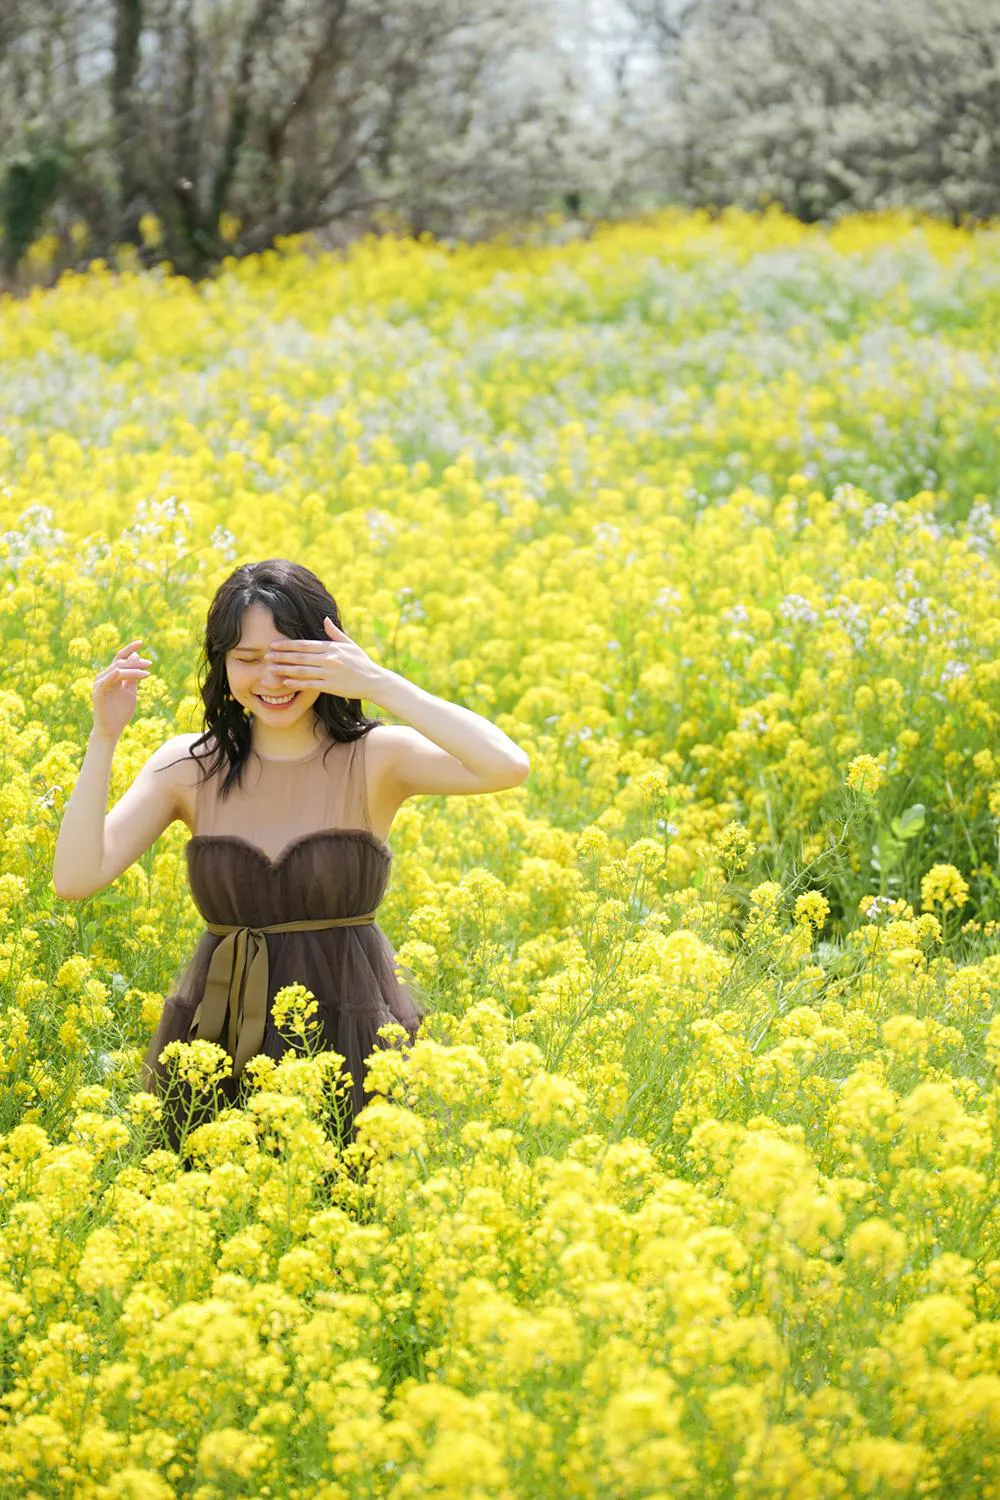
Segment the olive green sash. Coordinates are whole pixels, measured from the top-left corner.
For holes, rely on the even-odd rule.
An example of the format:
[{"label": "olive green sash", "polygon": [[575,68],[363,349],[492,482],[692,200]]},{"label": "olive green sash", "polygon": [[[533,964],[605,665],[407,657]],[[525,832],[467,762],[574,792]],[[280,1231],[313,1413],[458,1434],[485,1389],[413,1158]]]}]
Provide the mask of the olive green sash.
[{"label": "olive green sash", "polygon": [[[203,995],[195,1011],[186,1040],[205,1039],[223,1044],[233,1061],[233,1078],[238,1077],[249,1058],[259,1053],[263,1042],[267,1014],[269,987],[268,949],[264,933],[302,931],[374,923],[376,912],[358,916],[316,920],[297,920],[255,927],[206,923],[207,931],[225,937],[212,954]],[[222,1037],[224,1027],[227,1033],[224,1044]]]}]

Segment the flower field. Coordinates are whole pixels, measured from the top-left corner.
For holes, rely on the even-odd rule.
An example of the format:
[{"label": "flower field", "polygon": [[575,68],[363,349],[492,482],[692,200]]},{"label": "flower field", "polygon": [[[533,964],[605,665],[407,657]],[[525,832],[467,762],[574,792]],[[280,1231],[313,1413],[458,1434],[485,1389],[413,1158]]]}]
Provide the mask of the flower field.
[{"label": "flower field", "polygon": [[[666,213],[575,240],[517,246],[362,240],[343,258],[293,240],[202,283],[106,263],[0,307],[0,730],[0,1495],[106,1500],[234,1497],[739,1500],[1000,1497],[1000,430],[1000,235],[896,216],[846,219],[832,229],[728,211],[719,218]],[[57,900],[50,879],[59,819],[85,752],[94,676],[132,636],[154,663],[112,765],[111,804],[169,734],[202,728],[195,667],[209,599],[235,563],[276,555],[307,564],[336,596],[347,633],[384,666],[497,722],[532,758],[527,782],[495,796],[410,799],[392,827],[393,877],[379,917],[431,1012],[412,1053],[376,1052],[368,1075],[379,1093],[342,1149],[322,1117],[335,1054],[254,1065],[247,1109],[222,1111],[189,1135],[192,1171],[164,1146],[157,1098],[140,1090],[136,1071],[172,979],[203,927],[187,887],[181,822],[109,888],[82,903]],[[210,1079],[222,1049],[197,1041],[186,1050],[192,1076]]]}]

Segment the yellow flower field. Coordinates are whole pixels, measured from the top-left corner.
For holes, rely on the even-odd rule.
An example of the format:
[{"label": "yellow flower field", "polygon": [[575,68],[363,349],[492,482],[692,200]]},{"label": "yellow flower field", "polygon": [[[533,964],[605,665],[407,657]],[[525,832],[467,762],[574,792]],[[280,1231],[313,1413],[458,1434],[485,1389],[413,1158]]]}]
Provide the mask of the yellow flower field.
[{"label": "yellow flower field", "polygon": [[[365,239],[343,259],[294,240],[203,283],[103,264],[0,307],[0,712],[5,766],[0,791],[0,1495],[81,1500],[642,1497],[650,1500],[1000,1497],[1000,886],[999,235],[887,215],[823,228],[730,212],[659,215],[567,243],[460,245]],[[379,916],[431,1012],[412,1052],[375,1052],[357,1142],[341,1150],[322,1115],[336,1054],[252,1065],[252,1098],[190,1133],[191,1171],[163,1144],[159,1099],[140,1091],[136,1072],[171,981],[202,927],[187,887],[181,822],[108,889],[81,903],[59,901],[50,883],[56,832],[86,747],[94,676],[132,636],[154,663],[112,767],[112,803],[168,734],[202,728],[195,670],[208,601],[235,563],[276,556],[304,562],[333,590],[348,633],[386,667],[497,722],[532,758],[527,782],[493,797],[410,799],[392,827],[393,880]],[[194,1041],[184,1066],[208,1081],[222,1049]],[[309,1014],[309,993],[292,986],[279,1001],[291,1024]]]}]

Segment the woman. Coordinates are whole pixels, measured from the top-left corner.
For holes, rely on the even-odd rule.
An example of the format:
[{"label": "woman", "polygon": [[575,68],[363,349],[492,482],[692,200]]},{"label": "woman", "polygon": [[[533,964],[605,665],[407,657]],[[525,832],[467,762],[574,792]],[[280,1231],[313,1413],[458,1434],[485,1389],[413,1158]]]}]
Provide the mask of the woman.
[{"label": "woman", "polygon": [[[183,819],[193,834],[186,847],[191,892],[207,926],[170,992],[143,1063],[143,1087],[165,1095],[169,1080],[159,1055],[168,1041],[204,1038],[220,1043],[232,1058],[232,1075],[221,1084],[226,1100],[235,1104],[241,1071],[254,1054],[279,1058],[295,1041],[276,1030],[269,1008],[283,985],[301,983],[315,995],[321,1046],[343,1054],[352,1081],[345,1132],[352,1137],[356,1112],[371,1098],[364,1086],[364,1058],[379,1045],[378,1027],[396,1020],[413,1040],[422,1017],[410,988],[394,975],[394,949],[374,920],[389,880],[392,855],[386,842],[394,814],[412,795],[491,793],[521,784],[530,770],[527,756],[507,735],[476,713],[440,699],[375,663],[343,632],[335,600],[312,571],[284,559],[272,559],[239,567],[222,583],[209,608],[204,643],[204,733],[174,735],[153,753],[111,812],[105,813],[114,746],[136,707],[138,683],[149,674],[150,660],[136,654],[141,637],[126,643],[94,681],[94,723],[81,771],[62,818],[54,858],[53,885],[63,899],[82,899],[106,887],[147,850],[173,819]],[[175,1150],[193,1101],[172,1081],[167,1124]],[[361,712],[364,698],[407,722],[392,726]]]}]

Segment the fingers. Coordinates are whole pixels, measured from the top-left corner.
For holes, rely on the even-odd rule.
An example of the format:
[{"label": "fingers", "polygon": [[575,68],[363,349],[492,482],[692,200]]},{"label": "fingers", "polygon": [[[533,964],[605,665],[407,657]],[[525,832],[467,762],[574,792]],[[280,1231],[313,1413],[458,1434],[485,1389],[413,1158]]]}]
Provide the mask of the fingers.
[{"label": "fingers", "polygon": [[125,660],[130,660],[134,657],[140,666],[144,664],[149,665],[152,659],[140,656],[134,648],[141,643],[141,637],[127,643],[116,652],[112,662],[112,666],[120,665]]},{"label": "fingers", "polygon": [[150,675],[148,669],[151,664],[151,659],[140,656],[133,648],[143,638],[136,638],[136,640],[128,643],[116,652],[111,664],[97,675],[97,681],[106,681],[112,679],[121,679],[140,678]]},{"label": "fingers", "polygon": [[119,667],[113,666],[97,679],[97,688],[112,688],[116,685],[123,685],[146,678],[151,674],[144,669]]}]

